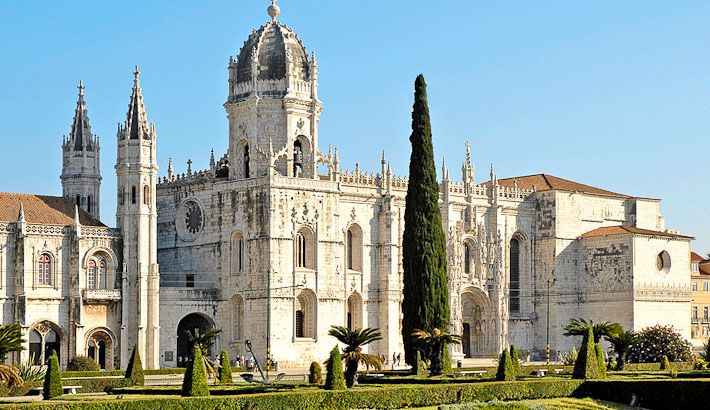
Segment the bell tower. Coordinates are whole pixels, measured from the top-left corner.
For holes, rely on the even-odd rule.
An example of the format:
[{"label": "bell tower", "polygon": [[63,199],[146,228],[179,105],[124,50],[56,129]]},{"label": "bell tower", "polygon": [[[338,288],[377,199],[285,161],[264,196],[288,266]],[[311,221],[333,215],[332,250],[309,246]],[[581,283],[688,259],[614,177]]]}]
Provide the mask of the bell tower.
[{"label": "bell tower", "polygon": [[116,217],[117,226],[123,233],[123,307],[121,334],[121,367],[126,368],[133,347],[137,346],[145,367],[149,369],[159,368],[159,277],[157,259],[157,228],[156,187],[158,167],[156,157],[156,137],[155,124],[148,123],[140,84],[138,66],[134,72],[134,83],[125,124],[119,124],[117,135],[117,162],[115,166],[117,176],[118,194],[118,201]]},{"label": "bell tower", "polygon": [[77,105],[71,131],[69,137],[64,136],[62,145],[63,159],[63,166],[60,178],[62,182],[63,196],[71,200],[77,205],[98,219],[100,219],[100,187],[102,178],[100,174],[100,154],[99,137],[92,134],[85,102],[83,81],[80,82],[78,87],[79,91]]},{"label": "bell tower", "polygon": [[277,21],[280,9],[273,0],[267,11],[272,20],[250,34],[236,59],[230,57],[228,68],[229,74],[229,85],[228,100],[224,105],[229,119],[229,145],[230,179],[240,179],[278,174],[284,176],[317,179],[318,149],[318,124],[323,105],[318,98],[318,69],[315,53],[308,54],[301,40],[291,29]]}]

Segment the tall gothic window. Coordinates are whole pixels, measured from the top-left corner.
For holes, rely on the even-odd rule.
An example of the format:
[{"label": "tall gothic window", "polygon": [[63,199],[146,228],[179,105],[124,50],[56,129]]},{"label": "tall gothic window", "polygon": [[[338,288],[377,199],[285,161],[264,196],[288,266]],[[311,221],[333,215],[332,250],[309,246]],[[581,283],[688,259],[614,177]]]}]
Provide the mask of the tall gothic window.
[{"label": "tall gothic window", "polygon": [[294,177],[298,177],[301,176],[303,169],[303,155],[302,144],[298,140],[294,142],[293,150],[294,172]]},{"label": "tall gothic window", "polygon": [[348,269],[353,269],[353,234],[351,230],[347,230],[347,263]]},{"label": "tall gothic window", "polygon": [[463,248],[464,273],[469,274],[471,273],[471,249],[468,243],[464,243]]},{"label": "tall gothic window", "polygon": [[347,269],[360,272],[363,270],[362,263],[362,230],[356,224],[350,226],[346,234],[346,255]]},{"label": "tall gothic window", "polygon": [[38,262],[38,285],[51,285],[51,261],[50,257],[46,252],[40,255]]},{"label": "tall gothic window", "polygon": [[307,228],[301,228],[296,235],[296,267],[301,268],[315,269],[315,265],[314,261],[315,257],[315,242],[313,233]]},{"label": "tall gothic window", "polygon": [[93,196],[89,195],[87,197],[87,212],[91,213],[92,211],[92,197]]},{"label": "tall gothic window", "polygon": [[106,289],[106,277],[107,279],[106,269],[107,265],[104,259],[99,258],[97,259],[91,259],[88,264],[87,277],[87,289]]},{"label": "tall gothic window", "polygon": [[87,281],[87,288],[91,289],[95,289],[96,285],[96,263],[94,260],[90,260],[88,264]]},{"label": "tall gothic window", "polygon": [[295,324],[296,328],[295,334],[296,332],[296,337],[304,337],[304,314],[302,310],[297,310],[295,319],[296,325]]},{"label": "tall gothic window", "polygon": [[511,314],[520,312],[520,245],[518,239],[513,238],[510,243],[510,301],[509,305]]},{"label": "tall gothic window", "polygon": [[246,254],[244,236],[238,231],[233,234],[232,239],[232,268],[234,273],[242,273],[245,271],[246,263],[245,256]]},{"label": "tall gothic window", "polygon": [[136,190],[137,191],[135,186],[132,186],[131,189],[131,202],[132,204],[136,204],[136,198],[137,194]]},{"label": "tall gothic window", "polygon": [[244,178],[249,178],[250,176],[250,157],[249,148],[248,144],[244,144]]},{"label": "tall gothic window", "polygon": [[295,337],[302,338],[316,338],[316,298],[314,293],[308,289],[304,289],[297,296],[296,301],[294,322],[295,328]]},{"label": "tall gothic window", "polygon": [[149,189],[150,189],[148,185],[145,185],[143,188],[143,204],[145,205],[149,205]]},{"label": "tall gothic window", "polygon": [[124,205],[125,203],[126,191],[125,187],[121,187],[121,190],[119,194],[119,201],[121,205]]}]

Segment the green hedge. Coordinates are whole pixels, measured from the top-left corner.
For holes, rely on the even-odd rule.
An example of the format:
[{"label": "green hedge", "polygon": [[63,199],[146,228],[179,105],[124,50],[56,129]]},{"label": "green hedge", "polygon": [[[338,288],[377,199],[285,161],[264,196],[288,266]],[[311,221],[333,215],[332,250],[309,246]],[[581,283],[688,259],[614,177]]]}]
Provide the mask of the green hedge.
[{"label": "green hedge", "polygon": [[[67,371],[61,372],[61,378],[88,377],[123,376],[125,376],[125,370],[111,370],[109,371],[106,370],[102,371]],[[155,375],[178,374],[185,374],[185,368],[169,368],[167,369],[144,370],[144,375]]]},{"label": "green hedge", "polygon": [[307,410],[314,409],[339,409],[362,408],[397,409],[405,407],[418,407],[474,401],[507,400],[515,400],[560,397],[568,397],[578,389],[583,381],[559,380],[550,380],[515,382],[497,382],[473,384],[457,384],[426,386],[406,386],[371,388],[358,388],[339,391],[328,391],[320,389],[312,389],[305,391],[257,394],[251,396],[184,398],[178,397],[161,399],[96,401],[80,403],[64,402],[28,404],[14,407],[19,408],[55,410],[71,410],[75,409],[98,410],[118,409],[125,410],[166,410],[170,409],[189,410],[199,410],[207,408],[233,410],[241,410],[245,408],[257,408],[261,410],[296,408]]},{"label": "green hedge", "polygon": [[[660,370],[660,363],[625,363],[624,370],[627,371],[631,371],[636,370],[641,371],[656,370]],[[672,367],[677,370],[693,370],[693,362],[673,362]]]},{"label": "green hedge", "polygon": [[690,380],[675,379],[671,380],[607,381],[587,381],[574,395],[578,397],[588,397],[622,403],[631,403],[632,395],[636,396],[638,401],[635,405],[656,410],[677,409],[707,408],[707,399],[710,394],[710,380]]}]

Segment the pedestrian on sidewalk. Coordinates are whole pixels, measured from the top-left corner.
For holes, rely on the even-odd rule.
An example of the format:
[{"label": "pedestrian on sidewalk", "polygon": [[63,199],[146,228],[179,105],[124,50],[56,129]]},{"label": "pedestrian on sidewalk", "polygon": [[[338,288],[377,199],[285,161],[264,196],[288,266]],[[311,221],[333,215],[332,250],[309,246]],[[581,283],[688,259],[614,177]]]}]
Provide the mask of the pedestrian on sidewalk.
[{"label": "pedestrian on sidewalk", "polygon": [[400,366],[401,358],[401,353],[398,353],[397,356],[397,365]]}]

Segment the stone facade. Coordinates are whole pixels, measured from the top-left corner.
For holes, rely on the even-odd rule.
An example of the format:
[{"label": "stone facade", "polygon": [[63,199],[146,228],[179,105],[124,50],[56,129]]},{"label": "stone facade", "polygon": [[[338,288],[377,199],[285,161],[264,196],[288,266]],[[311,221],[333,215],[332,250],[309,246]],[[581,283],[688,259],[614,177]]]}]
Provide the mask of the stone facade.
[{"label": "stone facade", "polygon": [[[0,201],[15,207],[0,207],[0,294],[4,294],[3,319],[20,323],[32,349],[58,345],[63,366],[76,353],[103,357],[104,367],[126,367],[131,349],[137,345],[146,368],[182,366],[188,353],[185,330],[222,328],[212,355],[224,347],[232,358],[245,353],[244,341],[251,340],[260,361],[269,355],[284,366],[301,366],[324,359],[336,341],[327,334],[332,325],[379,328],[384,338],[364,348],[370,353],[386,355],[403,351],[401,329],[403,219],[408,179],[393,174],[384,153],[377,173],[340,169],[338,148],[319,151],[318,121],[323,106],[318,97],[318,63],[293,31],[277,21],[278,6],[268,8],[273,20],[252,33],[228,66],[228,98],[224,106],[229,121],[228,140],[223,157],[210,156],[210,169],[194,172],[188,160],[186,173],[177,174],[170,158],[166,176],[158,179],[156,126],[147,122],[137,68],[127,116],[117,135],[117,229],[106,228],[94,217],[99,211],[98,139],[91,134],[81,86],[71,137],[64,140],[63,198],[5,195]],[[690,321],[681,321],[690,309],[690,238],[666,229],[658,200],[631,197],[544,174],[498,179],[492,165],[486,182],[476,183],[470,144],[466,144],[460,181],[453,180],[445,163],[441,171],[440,207],[446,236],[451,313],[450,331],[464,336],[462,345],[452,346],[452,358],[488,356],[511,344],[543,354],[549,339],[552,350],[569,350],[578,340],[561,336],[570,318],[619,321],[625,328],[639,329],[656,323],[673,324],[689,339]],[[48,260],[52,267],[50,279],[38,279]]]}]

